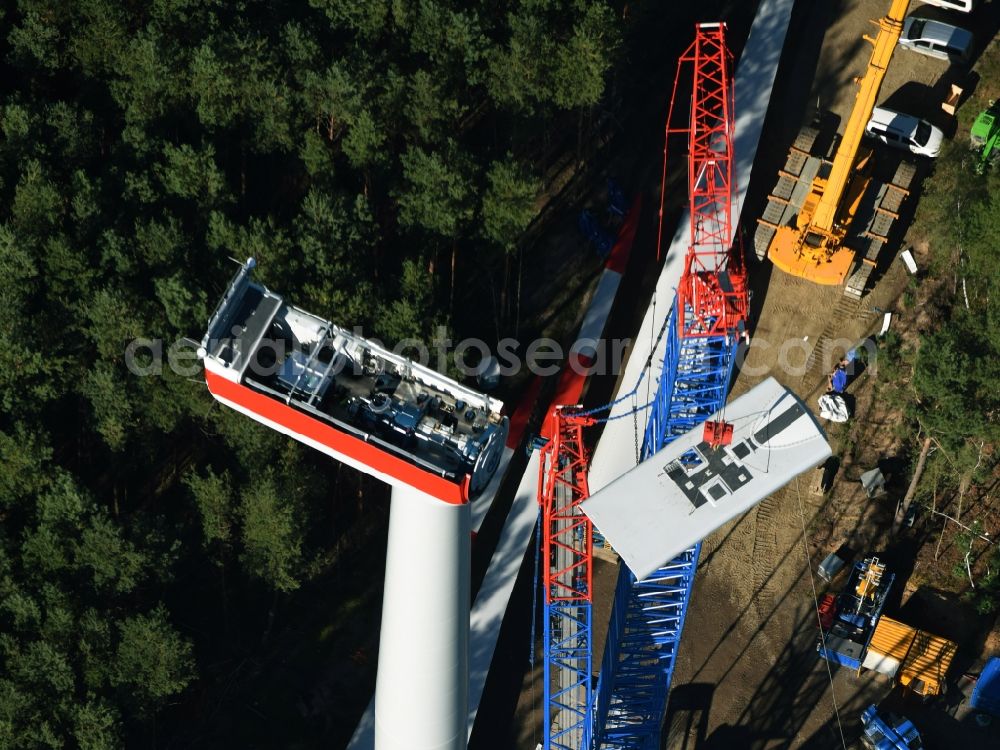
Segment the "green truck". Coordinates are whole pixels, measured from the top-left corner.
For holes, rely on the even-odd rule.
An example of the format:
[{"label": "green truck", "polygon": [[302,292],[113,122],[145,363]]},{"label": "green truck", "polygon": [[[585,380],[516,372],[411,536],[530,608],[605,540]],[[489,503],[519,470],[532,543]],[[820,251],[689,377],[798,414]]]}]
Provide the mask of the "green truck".
[{"label": "green truck", "polygon": [[979,159],[976,165],[976,171],[981,174],[991,162],[995,161],[1000,155],[1000,102],[991,101],[989,107],[978,115],[971,129],[970,140],[972,149],[979,153]]}]

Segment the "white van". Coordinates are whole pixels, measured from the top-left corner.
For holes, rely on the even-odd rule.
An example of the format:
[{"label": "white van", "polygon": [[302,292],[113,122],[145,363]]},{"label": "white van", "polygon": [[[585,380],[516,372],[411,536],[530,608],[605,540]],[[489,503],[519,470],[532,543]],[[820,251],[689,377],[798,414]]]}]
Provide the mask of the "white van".
[{"label": "white van", "polygon": [[944,136],[943,132],[925,120],[883,107],[875,107],[865,130],[866,134],[892,147],[908,150],[915,154],[934,157],[939,155]]},{"label": "white van", "polygon": [[975,0],[921,0],[926,4],[962,12],[971,12],[974,8],[975,4]]}]

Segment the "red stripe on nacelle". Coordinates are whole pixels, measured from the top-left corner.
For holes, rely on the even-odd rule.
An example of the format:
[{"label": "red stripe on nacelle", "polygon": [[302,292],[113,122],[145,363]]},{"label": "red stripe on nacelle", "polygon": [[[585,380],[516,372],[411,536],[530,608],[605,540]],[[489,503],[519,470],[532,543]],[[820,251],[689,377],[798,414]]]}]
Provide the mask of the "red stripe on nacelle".
[{"label": "red stripe on nacelle", "polygon": [[243,385],[218,376],[206,369],[205,373],[207,386],[213,395],[234,402],[265,419],[278,424],[292,432],[321,444],[334,453],[348,457],[442,501],[453,504],[467,503],[470,477],[466,474],[458,484],[422,469],[369,443],[321,422],[305,413],[264,394],[258,393]]}]

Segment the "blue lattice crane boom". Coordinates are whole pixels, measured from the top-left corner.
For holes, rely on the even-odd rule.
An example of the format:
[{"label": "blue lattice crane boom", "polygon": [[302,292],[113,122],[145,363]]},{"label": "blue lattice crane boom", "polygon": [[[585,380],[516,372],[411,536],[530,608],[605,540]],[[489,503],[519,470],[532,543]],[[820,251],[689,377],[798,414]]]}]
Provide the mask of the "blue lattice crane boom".
[{"label": "blue lattice crane boom", "polygon": [[[688,133],[688,189],[691,244],[665,332],[667,338],[664,364],[642,443],[641,460],[645,460],[676,437],[705,422],[724,406],[739,338],[744,335],[748,301],[745,268],[740,245],[731,246],[734,186],[733,161],[734,103],[731,54],[727,47],[725,23],[698,24],[694,41],[680,60],[666,126],[659,237],[661,243],[668,136],[679,131]],[[625,566],[621,565],[595,702],[596,746],[604,748],[658,748],[659,736],[700,550],[700,542],[682,553],[641,582]],[[684,125],[673,125],[682,70],[689,66],[693,73],[691,109]],[[732,434],[723,418],[705,424],[706,441],[723,445]]]},{"label": "blue lattice crane boom", "polygon": [[[588,458],[582,444],[582,428],[635,393],[595,410],[557,409],[549,417],[539,485],[545,576],[545,749],[658,748],[666,703],[700,549],[700,539],[831,453],[818,426],[801,401],[770,379],[732,404],[732,422],[724,411],[737,345],[747,337],[748,290],[741,245],[732,243],[735,208],[733,59],[726,45],[724,23],[696,25],[695,40],[679,61],[693,71],[691,107],[684,126],[672,126],[681,74],[678,70],[665,133],[688,134],[689,244],[675,299],[661,330],[665,354],[661,372],[642,441],[641,462],[655,454],[657,462],[640,465],[607,485],[588,500]],[[599,678],[592,692],[592,544],[595,531],[585,516],[607,526],[607,538],[621,550],[623,559],[640,571],[640,581],[625,564],[621,565]],[[763,455],[772,472],[751,472],[750,461]],[[662,242],[663,195],[668,158],[665,144],[659,235]],[[659,532],[641,528],[647,518]],[[635,518],[623,518],[630,508],[639,511]]]},{"label": "blue lattice crane boom", "polygon": [[[658,745],[660,726],[697,560],[698,546],[689,549],[641,583],[622,564],[600,677],[596,691],[590,689],[592,662],[592,528],[579,506],[586,498],[586,458],[582,446],[582,428],[588,417],[555,410],[546,427],[548,442],[543,450],[539,494],[541,508],[545,607],[545,666],[544,747],[581,750],[593,747],[651,748]],[[683,131],[688,137],[688,184],[691,241],[675,302],[664,330],[667,338],[665,362],[643,441],[642,458],[657,452],[673,438],[704,423],[724,405],[738,336],[743,335],[747,308],[746,276],[740,249],[730,247],[733,217],[733,123],[732,56],[726,45],[724,23],[698,24],[694,41],[680,60],[664,137]],[[683,126],[672,125],[682,72],[689,64],[694,72],[690,112]],[[732,433],[723,419],[708,422],[704,432],[712,445],[723,444]],[[658,245],[662,240],[663,204],[667,162],[665,139]]]}]

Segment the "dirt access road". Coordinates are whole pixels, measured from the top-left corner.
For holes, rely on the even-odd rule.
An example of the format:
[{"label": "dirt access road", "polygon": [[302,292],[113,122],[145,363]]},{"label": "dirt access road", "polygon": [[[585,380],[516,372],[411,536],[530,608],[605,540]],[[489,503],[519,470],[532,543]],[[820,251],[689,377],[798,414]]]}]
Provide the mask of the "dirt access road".
[{"label": "dirt access road", "polygon": [[[705,542],[671,696],[669,736],[664,745],[672,750],[855,747],[860,730],[859,714],[868,704],[882,702],[892,690],[885,678],[834,669],[831,678],[815,651],[817,629],[808,555],[815,565],[827,552],[848,541],[860,553],[879,536],[889,520],[885,508],[866,501],[858,486],[841,473],[832,493],[824,498],[809,493],[811,477],[805,476]],[[846,302],[839,288],[824,288],[790,277],[750,258],[756,345],[734,387],[734,396],[743,393],[769,373],[814,407],[838,350],[833,347],[822,356],[809,358],[813,346],[839,338],[856,342],[871,334],[881,318],[874,308],[891,309],[908,282],[900,263],[887,258],[879,270],[880,281],[859,304]],[[809,119],[817,106],[839,117],[841,131],[854,100],[853,78],[862,74],[871,50],[860,34],[875,32],[868,21],[883,15],[889,0],[837,0],[820,3],[799,3],[756,166],[743,220],[748,224],[757,216],[798,127]],[[959,73],[944,63],[899,49],[891,64],[878,102],[931,119],[949,133],[949,120],[938,108],[951,77]],[[943,744],[924,733],[925,742],[934,747],[986,747],[982,734],[961,740],[953,733]],[[949,16],[914,2],[909,12],[929,16]],[[847,450],[839,430],[831,430],[835,454]],[[838,703],[843,737],[835,717],[834,694]]]}]

